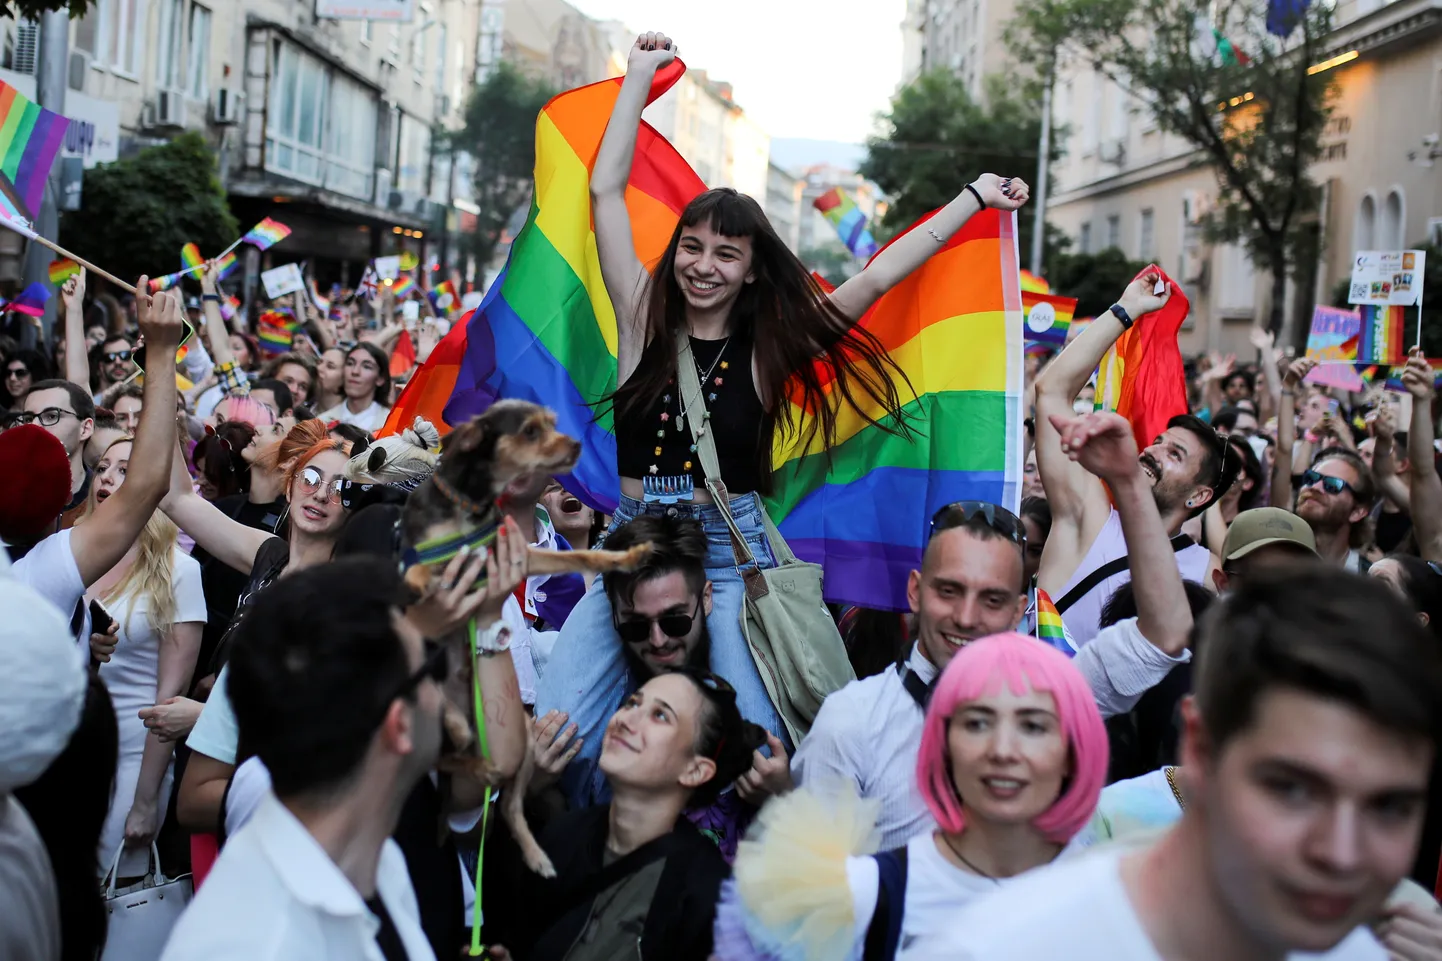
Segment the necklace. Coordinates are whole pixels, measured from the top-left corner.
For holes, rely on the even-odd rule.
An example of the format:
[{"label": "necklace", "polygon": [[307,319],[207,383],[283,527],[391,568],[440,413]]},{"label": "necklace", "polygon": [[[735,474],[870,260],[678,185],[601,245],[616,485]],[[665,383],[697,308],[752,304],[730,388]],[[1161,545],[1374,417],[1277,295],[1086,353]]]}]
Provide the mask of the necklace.
[{"label": "necklace", "polygon": [[1185,810],[1186,806],[1184,798],[1176,780],[1177,766],[1169,766],[1165,768],[1165,777],[1176,801],[1180,809]]},{"label": "necklace", "polygon": [[941,831],[940,835],[944,843],[953,854],[970,870],[981,877],[990,880],[996,885],[1001,886],[1001,880],[981,869],[961,853],[946,833]]},{"label": "necklace", "polygon": [[[732,335],[728,335],[722,343],[721,347],[709,368],[703,371],[700,363],[696,361],[696,367],[699,377],[699,383],[703,391],[708,381],[719,365],[722,365],[722,360]],[[691,414],[692,407],[686,400],[683,393],[679,391],[678,383],[678,402],[679,412],[676,424],[677,432],[684,430],[685,418]],[[713,386],[722,386],[722,378],[716,377]],[[716,396],[714,391],[709,394],[709,400],[714,401]]]},{"label": "necklace", "polygon": [[[704,391],[707,380],[711,380],[713,387],[722,387],[723,376],[711,377],[719,369],[724,373],[729,367],[729,362],[722,360],[733,335],[728,335],[708,369],[703,370],[701,364],[695,360],[700,389]],[[680,385],[679,376],[672,381],[676,388],[677,396],[677,412],[675,420],[675,428],[678,433],[685,432],[686,418],[692,414],[693,403],[688,402]],[[666,434],[665,425],[672,417],[667,409],[672,396],[668,393],[662,397],[661,428],[657,430],[657,441],[653,453],[659,459],[662,454]],[[697,436],[705,435],[706,430],[705,423],[710,417],[709,411],[705,410],[704,401]],[[659,464],[653,462],[647,470],[651,476],[659,476]],[[687,459],[682,466],[685,471],[690,472],[693,466],[692,460]],[[697,451],[697,443],[689,444],[688,452],[694,455]],[[713,390],[709,395],[709,400],[715,402],[717,395]]]}]

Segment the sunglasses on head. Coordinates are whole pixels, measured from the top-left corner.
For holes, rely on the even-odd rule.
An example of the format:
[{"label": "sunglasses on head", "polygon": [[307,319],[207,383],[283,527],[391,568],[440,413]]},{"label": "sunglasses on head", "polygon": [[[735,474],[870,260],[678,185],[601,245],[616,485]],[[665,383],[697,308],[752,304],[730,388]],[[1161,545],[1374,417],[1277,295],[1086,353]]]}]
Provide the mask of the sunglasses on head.
[{"label": "sunglasses on head", "polygon": [[1026,543],[1025,527],[1017,516],[1004,508],[989,502],[966,500],[945,505],[934,514],[930,523],[930,538],[943,531],[967,525],[980,515],[991,530],[1023,547]]},{"label": "sunglasses on head", "polygon": [[124,350],[116,352],[108,352],[103,355],[106,362],[110,362],[123,361],[127,362],[131,360],[134,353],[134,350]]},{"label": "sunglasses on head", "polygon": [[[299,476],[302,491],[307,495],[312,495],[319,490],[324,482],[324,475],[316,468],[308,466],[303,468]],[[337,477],[330,483],[328,494],[328,501],[337,504],[341,502],[341,497],[343,478]]]},{"label": "sunglasses on head", "polygon": [[1355,494],[1355,490],[1343,478],[1325,475],[1314,469],[1309,469],[1301,475],[1301,490],[1316,485],[1320,482],[1323,489],[1326,493],[1334,495],[1342,493],[1344,490]]},{"label": "sunglasses on head", "polygon": [[618,618],[614,619],[614,626],[619,636],[624,642],[634,644],[643,642],[650,636],[653,623],[658,626],[664,635],[671,638],[682,638],[690,633],[696,617],[700,616],[701,602],[698,598],[694,612],[665,614],[655,618],[640,616],[629,617],[623,620]]}]

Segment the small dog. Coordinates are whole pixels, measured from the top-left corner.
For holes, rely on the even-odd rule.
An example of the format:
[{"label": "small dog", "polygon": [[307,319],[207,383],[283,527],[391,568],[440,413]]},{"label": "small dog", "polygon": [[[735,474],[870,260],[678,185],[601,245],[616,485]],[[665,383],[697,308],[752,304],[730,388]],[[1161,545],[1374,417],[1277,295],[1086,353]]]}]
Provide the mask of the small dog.
[{"label": "small dog", "polygon": [[[483,414],[456,428],[445,440],[439,464],[434,473],[411,494],[401,515],[403,550],[441,538],[497,527],[502,521],[507,498],[539,489],[553,475],[570,473],[580,455],[580,443],[556,430],[554,412],[521,400],[497,401]],[[471,725],[471,711],[458,708],[456,698],[469,696],[472,686],[470,656],[464,650],[451,662],[462,665],[449,689],[443,724],[453,752],[442,759],[439,769],[494,779],[494,773],[476,753],[476,734]],[[650,552],[652,545],[644,544],[623,552],[599,550],[557,551],[528,548],[529,573],[533,575],[634,570]],[[501,812],[531,869],[544,877],[554,877],[554,868],[527,825],[523,811],[526,790],[534,771],[534,757],[528,736],[526,758],[505,795]],[[404,577],[407,585],[424,596],[446,563],[421,561],[408,567]],[[451,640],[463,645],[462,634]]]}]

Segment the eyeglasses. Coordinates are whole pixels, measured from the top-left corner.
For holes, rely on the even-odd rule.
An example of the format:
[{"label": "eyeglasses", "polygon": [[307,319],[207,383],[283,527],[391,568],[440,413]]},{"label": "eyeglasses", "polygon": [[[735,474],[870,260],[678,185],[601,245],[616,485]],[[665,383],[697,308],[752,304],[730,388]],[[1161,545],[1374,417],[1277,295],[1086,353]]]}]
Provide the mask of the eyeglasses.
[{"label": "eyeglasses", "polygon": [[14,367],[6,370],[6,378],[22,378],[31,376],[31,371],[25,367]]},{"label": "eyeglasses", "polygon": [[613,615],[614,626],[619,636],[624,642],[633,644],[643,642],[650,636],[652,624],[656,624],[668,638],[683,638],[691,632],[696,617],[700,616],[701,608],[701,601],[698,597],[694,612],[690,614],[665,614],[655,618],[645,617],[636,617],[620,620]]},{"label": "eyeglasses", "polygon": [[1339,494],[1345,490],[1356,496],[1355,490],[1351,485],[1341,478],[1322,474],[1314,469],[1308,469],[1301,476],[1300,489],[1305,489],[1316,485],[1320,482],[1325,492],[1333,495]]},{"label": "eyeglasses", "polygon": [[933,516],[930,523],[930,536],[934,537],[937,533],[969,524],[975,517],[980,516],[992,530],[1024,548],[1026,544],[1025,528],[1018,517],[1004,508],[989,502],[969,500],[955,502],[942,507]]},{"label": "eyeglasses", "polygon": [[[324,475],[314,467],[307,466],[301,471],[299,478],[302,490],[307,495],[313,495],[321,488],[324,481]],[[336,504],[340,503],[343,478],[337,477],[331,481],[328,493],[328,501]]]},{"label": "eyeglasses", "polygon": [[106,362],[113,362],[120,361],[127,362],[131,360],[134,353],[133,349],[114,352],[108,352],[103,355]]},{"label": "eyeglasses", "polygon": [[78,414],[70,410],[52,407],[44,409],[38,413],[28,412],[17,412],[13,414],[13,424],[18,425],[29,424],[38,420],[41,425],[47,427],[55,426],[64,415],[75,416],[78,420]]},{"label": "eyeglasses", "polygon": [[233,459],[233,448],[229,440],[219,435],[211,425],[205,425],[205,433],[207,437],[213,438],[214,442],[224,453],[220,467],[227,473],[235,473],[235,467]]}]

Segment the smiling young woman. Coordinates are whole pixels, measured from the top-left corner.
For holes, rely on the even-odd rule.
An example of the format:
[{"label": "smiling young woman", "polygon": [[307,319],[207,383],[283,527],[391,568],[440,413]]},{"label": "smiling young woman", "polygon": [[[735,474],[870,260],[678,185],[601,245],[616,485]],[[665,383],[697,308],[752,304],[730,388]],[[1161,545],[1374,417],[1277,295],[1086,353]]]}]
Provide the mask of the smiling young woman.
[{"label": "smiling young woman", "polygon": [[[912,392],[881,342],[856,323],[876,301],[934,254],[974,215],[986,207],[1015,211],[1028,199],[1025,183],[984,173],[930,219],[927,230],[908,233],[879,253],[863,271],[827,294],[776,233],[756,201],[729,188],[707,190],[689,203],[653,273],[642,264],[634,247],[626,196],[639,124],[656,72],[676,58],[675,44],[662,33],[638,37],[591,176],[592,209],[601,271],[617,317],[618,390],[607,400],[614,407],[622,497],[610,530],[646,512],[691,517],[704,523],[712,547],[706,565],[717,595],[709,622],[714,641],[710,668],[735,684],[741,711],[789,743],[787,730],[769,698],[740,625],[743,590],[726,521],[707,491],[693,424],[714,440],[731,516],[762,569],[774,566],[760,497],[770,485],[770,458],[775,434],[799,431],[786,395],[788,381],[800,389],[799,405],[818,412],[813,425],[823,446],[831,447],[846,409],[890,431],[905,431],[901,410]],[[594,589],[575,609],[565,625],[539,692],[538,709],[564,709],[581,730],[584,761],[593,762],[605,716],[625,691],[624,663],[603,653],[618,648],[606,599]],[[645,480],[671,477],[695,487],[692,500],[665,504],[645,500]],[[702,390],[687,402],[678,386],[678,347],[688,346]]]}]

